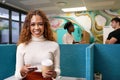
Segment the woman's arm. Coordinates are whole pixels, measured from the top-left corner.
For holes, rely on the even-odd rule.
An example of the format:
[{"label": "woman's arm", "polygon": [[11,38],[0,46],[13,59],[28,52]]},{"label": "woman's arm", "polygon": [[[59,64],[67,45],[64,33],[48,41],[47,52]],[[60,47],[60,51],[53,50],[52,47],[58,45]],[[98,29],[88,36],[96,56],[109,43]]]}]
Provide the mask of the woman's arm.
[{"label": "woman's arm", "polygon": [[[55,43],[55,46],[53,47],[55,51],[54,50],[52,54],[51,52],[51,55],[53,59],[53,64],[54,70],[49,70],[45,72],[42,73],[42,76],[45,78],[50,78],[48,77],[55,78],[60,75],[60,52],[59,45]],[[53,45],[54,45],[54,44],[53,43]]]},{"label": "woman's arm", "polygon": [[19,46],[18,44],[16,55],[16,63],[15,76],[18,78],[23,78],[21,75],[20,71],[23,66],[24,66],[24,62],[23,58],[24,54],[24,44],[20,44]]},{"label": "woman's arm", "polygon": [[63,44],[67,44],[67,39],[66,34],[64,35],[62,41],[63,39]]},{"label": "woman's arm", "polygon": [[53,76],[54,78],[60,75],[60,50],[59,45],[57,45],[57,49],[55,50],[54,57],[54,61],[55,71],[56,73],[54,74],[57,74]]}]

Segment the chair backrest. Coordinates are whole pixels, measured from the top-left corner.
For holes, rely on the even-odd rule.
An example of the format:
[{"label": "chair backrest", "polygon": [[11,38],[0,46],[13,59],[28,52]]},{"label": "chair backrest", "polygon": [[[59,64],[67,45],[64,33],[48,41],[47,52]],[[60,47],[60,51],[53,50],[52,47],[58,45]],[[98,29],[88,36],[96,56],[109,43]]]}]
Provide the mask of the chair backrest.
[{"label": "chair backrest", "polygon": [[102,80],[120,80],[120,68],[119,70],[120,66],[120,45],[118,44],[112,44],[108,45],[96,44],[94,48],[95,49],[94,52],[94,71],[96,72],[100,72],[102,75]]},{"label": "chair backrest", "polygon": [[[61,44],[60,47],[60,64],[61,72],[61,76],[66,76],[70,77],[85,78],[86,76],[86,47],[90,45],[86,44],[77,45],[67,45]],[[2,80],[8,77],[13,75],[15,70],[16,56],[16,47],[18,46],[14,45],[0,45],[0,56],[1,54],[0,59],[0,80]]]},{"label": "chair backrest", "polygon": [[60,58],[60,62],[61,72],[61,76],[67,76],[72,77],[85,78],[86,76],[86,48],[88,45],[87,44],[85,45],[86,44],[81,45],[83,44],[79,45],[63,45],[65,44],[62,45],[61,43],[60,48],[61,53]]},{"label": "chair backrest", "polygon": [[1,45],[0,46],[0,80],[2,80],[14,74],[15,66],[16,61],[15,63],[16,60],[16,45],[8,45],[4,44],[6,45],[3,44]]}]

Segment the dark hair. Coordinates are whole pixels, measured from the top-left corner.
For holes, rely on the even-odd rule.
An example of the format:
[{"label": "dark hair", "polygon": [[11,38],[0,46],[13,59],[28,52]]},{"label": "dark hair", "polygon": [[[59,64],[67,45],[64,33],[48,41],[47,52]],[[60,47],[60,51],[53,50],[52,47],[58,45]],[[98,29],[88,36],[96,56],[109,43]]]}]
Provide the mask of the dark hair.
[{"label": "dark hair", "polygon": [[67,29],[67,31],[69,27],[73,26],[72,22],[68,22],[64,25],[64,29]]},{"label": "dark hair", "polygon": [[114,21],[117,23],[118,21],[120,26],[120,18],[116,17],[112,19],[111,22]]}]

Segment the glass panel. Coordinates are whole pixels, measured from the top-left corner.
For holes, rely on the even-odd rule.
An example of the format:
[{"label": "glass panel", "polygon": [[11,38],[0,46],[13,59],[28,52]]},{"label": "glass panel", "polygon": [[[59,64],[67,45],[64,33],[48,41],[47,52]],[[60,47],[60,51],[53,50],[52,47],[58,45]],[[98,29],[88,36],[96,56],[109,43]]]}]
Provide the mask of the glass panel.
[{"label": "glass panel", "polygon": [[5,18],[9,18],[9,10],[8,10],[4,8],[1,8],[0,6],[0,17]]},{"label": "glass panel", "polygon": [[26,15],[22,14],[21,17],[21,21],[24,22]]},{"label": "glass panel", "polygon": [[19,22],[14,22],[13,20],[12,25],[12,43],[17,43],[19,36]]},{"label": "glass panel", "polygon": [[24,23],[22,21],[21,24],[21,30],[22,28]]},{"label": "glass panel", "polygon": [[0,19],[0,43],[9,43],[9,21],[7,20]]},{"label": "glass panel", "polygon": [[19,13],[17,12],[12,11],[12,20],[16,20],[19,21]]}]

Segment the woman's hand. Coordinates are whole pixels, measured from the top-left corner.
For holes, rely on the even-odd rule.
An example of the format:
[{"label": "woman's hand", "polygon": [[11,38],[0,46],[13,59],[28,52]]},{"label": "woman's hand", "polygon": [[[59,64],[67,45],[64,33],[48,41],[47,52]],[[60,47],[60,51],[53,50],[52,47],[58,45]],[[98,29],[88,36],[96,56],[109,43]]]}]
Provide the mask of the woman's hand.
[{"label": "woman's hand", "polygon": [[52,71],[51,70],[47,71],[43,73],[42,74],[44,78],[51,78],[49,77],[53,78],[56,78],[57,74],[56,71]]},{"label": "woman's hand", "polygon": [[26,76],[26,75],[29,71],[28,67],[30,67],[30,65],[26,65],[22,67],[20,71],[22,77]]}]

